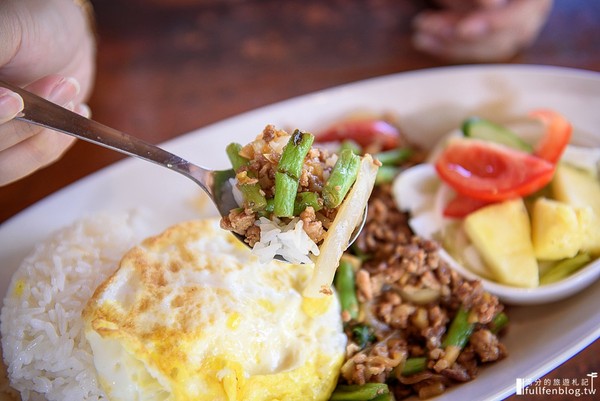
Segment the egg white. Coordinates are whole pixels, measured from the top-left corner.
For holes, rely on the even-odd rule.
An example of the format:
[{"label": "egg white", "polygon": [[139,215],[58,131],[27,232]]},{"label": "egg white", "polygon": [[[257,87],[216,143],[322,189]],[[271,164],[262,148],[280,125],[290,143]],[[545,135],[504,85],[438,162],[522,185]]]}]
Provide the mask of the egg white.
[{"label": "egg white", "polygon": [[220,229],[218,220],[203,220],[179,224],[135,247],[124,256],[117,271],[99,287],[84,311],[87,338],[93,350],[94,362],[100,382],[112,401],[153,400],[326,400],[335,385],[346,342],[342,327],[339,304],[335,296],[317,300],[307,300],[300,295],[312,272],[313,265],[297,265],[275,262],[263,264],[229,233]]}]

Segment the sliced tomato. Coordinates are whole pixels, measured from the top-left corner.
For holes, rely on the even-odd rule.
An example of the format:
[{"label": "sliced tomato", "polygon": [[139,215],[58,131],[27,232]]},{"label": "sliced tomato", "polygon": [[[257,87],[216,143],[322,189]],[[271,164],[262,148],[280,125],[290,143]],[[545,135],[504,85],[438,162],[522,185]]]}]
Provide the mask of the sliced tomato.
[{"label": "sliced tomato", "polygon": [[539,157],[517,150],[493,143],[479,140],[458,138],[450,142],[435,162],[435,167],[440,177],[458,193],[476,199],[491,201],[500,201],[528,195],[545,186],[552,178],[555,168],[554,164]]},{"label": "sliced tomato", "polygon": [[447,203],[443,211],[443,216],[451,218],[464,218],[469,214],[479,209],[494,202],[488,201],[474,198],[458,193],[457,193],[455,197]]},{"label": "sliced tomato", "polygon": [[337,122],[315,136],[316,141],[321,142],[340,142],[344,140],[352,140],[362,147],[370,146],[374,144],[380,146],[382,150],[387,150],[397,148],[401,145],[401,134],[398,128],[386,121],[379,119],[361,119],[353,120],[351,119]]},{"label": "sliced tomato", "polygon": [[529,113],[530,116],[541,120],[546,127],[545,133],[534,149],[534,154],[552,163],[557,163],[566,147],[570,141],[572,134],[572,125],[561,115],[551,110],[543,109],[539,109]]}]

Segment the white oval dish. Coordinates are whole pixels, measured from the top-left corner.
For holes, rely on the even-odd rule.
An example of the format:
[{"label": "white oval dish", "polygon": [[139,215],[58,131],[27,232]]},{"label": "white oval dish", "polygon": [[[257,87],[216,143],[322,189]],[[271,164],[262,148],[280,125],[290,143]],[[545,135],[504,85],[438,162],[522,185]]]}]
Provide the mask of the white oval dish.
[{"label": "white oval dish", "polygon": [[[442,209],[452,195],[452,191],[440,181],[431,162],[413,167],[403,173],[394,181],[393,190],[398,207],[412,215],[409,221],[410,226],[416,234],[424,238],[433,239],[449,221],[442,216]],[[502,284],[491,280],[466,267],[460,263],[446,250],[442,247],[439,254],[452,268],[468,278],[480,280],[486,290],[497,296],[505,303],[516,305],[533,305],[557,301],[570,296],[593,284],[600,276],[600,259],[596,259],[573,274],[566,278],[554,283],[533,288],[521,288]]]},{"label": "white oval dish", "polygon": [[[190,160],[211,168],[222,168],[228,165],[224,150],[229,141],[248,142],[269,122],[284,127],[295,126],[316,129],[351,112],[367,108],[376,112],[389,111],[399,116],[403,128],[409,137],[425,147],[433,147],[433,140],[454,128],[468,115],[478,114],[484,117],[507,118],[521,115],[534,107],[549,107],[560,111],[584,133],[581,144],[600,145],[600,74],[596,73],[555,67],[503,65],[453,67],[410,72],[376,78],[315,93],[262,108],[215,124],[163,144],[165,148]],[[37,242],[53,231],[85,215],[101,211],[120,211],[142,205],[152,211],[157,231],[169,224],[211,213],[191,205],[200,197],[199,189],[188,180],[164,169],[138,160],[128,159],[90,176],[54,194],[0,225],[0,294],[4,295],[12,274]],[[600,336],[600,310],[597,306],[597,295],[600,290],[600,280],[568,298],[548,305],[515,306],[509,307],[510,329],[503,341],[510,353],[509,358],[482,369],[476,380],[453,388],[437,397],[435,401],[468,400],[502,400],[515,392],[516,379],[535,380],[573,355]]]},{"label": "white oval dish", "polygon": [[519,305],[535,305],[558,301],[573,295],[593,284],[600,276],[600,260],[597,259],[582,268],[577,272],[566,278],[555,283],[545,285],[535,288],[520,288],[504,285],[481,277],[475,274],[463,266],[442,249],[440,254],[450,266],[467,278],[481,280],[485,289],[499,298],[504,302],[508,304]]}]

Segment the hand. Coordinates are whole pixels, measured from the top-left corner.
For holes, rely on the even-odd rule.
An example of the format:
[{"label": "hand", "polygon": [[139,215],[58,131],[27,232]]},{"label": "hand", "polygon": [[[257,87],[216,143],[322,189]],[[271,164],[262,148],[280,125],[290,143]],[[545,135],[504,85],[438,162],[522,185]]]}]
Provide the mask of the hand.
[{"label": "hand", "polygon": [[[73,0],[3,0],[0,5],[0,79],[20,86],[47,99],[84,115],[89,115],[89,109],[85,104],[92,87],[95,58],[95,43],[87,15]],[[23,107],[23,101],[18,94],[0,87],[0,185],[5,185],[29,174],[59,158],[74,141],[71,137],[14,120]]]},{"label": "hand", "polygon": [[495,62],[508,60],[535,40],[545,23],[552,6],[552,0],[437,0],[443,8],[439,10],[429,10],[417,15],[414,22],[415,30],[413,41],[416,48],[422,51],[452,62]]}]

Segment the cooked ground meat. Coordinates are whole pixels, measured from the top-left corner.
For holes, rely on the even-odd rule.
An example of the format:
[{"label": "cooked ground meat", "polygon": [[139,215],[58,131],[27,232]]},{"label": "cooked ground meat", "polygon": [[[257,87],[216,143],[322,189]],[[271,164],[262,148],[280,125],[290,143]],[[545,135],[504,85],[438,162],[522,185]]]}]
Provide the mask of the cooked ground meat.
[{"label": "cooked ground meat", "polygon": [[299,215],[300,219],[303,223],[303,229],[314,242],[318,244],[324,239],[325,232],[322,221],[318,220],[315,211],[313,207],[309,206]]},{"label": "cooked ground meat", "polygon": [[[343,381],[350,383],[381,382],[386,380],[398,398],[416,394],[424,399],[436,395],[452,384],[471,380],[476,377],[479,365],[506,357],[506,349],[488,327],[493,318],[504,308],[497,298],[484,291],[480,282],[465,279],[455,272],[440,258],[438,243],[413,235],[408,225],[408,216],[396,208],[389,184],[376,187],[370,200],[366,224],[355,245],[359,253],[368,256],[356,275],[357,293],[362,305],[360,322],[346,322],[347,333],[352,343],[348,348],[349,354],[342,370]],[[449,364],[442,342],[450,323],[461,306],[469,311],[469,319],[474,319],[475,327],[469,344]],[[427,369],[408,378],[399,373],[406,358],[427,357]],[[368,324],[373,329],[374,341],[361,349],[354,340],[352,329],[358,324]]]},{"label": "cooked ground meat", "polygon": [[245,235],[247,230],[254,225],[255,217],[254,213],[248,209],[235,209],[230,212],[228,216],[222,218],[221,223],[221,228],[231,231],[241,235]]}]

